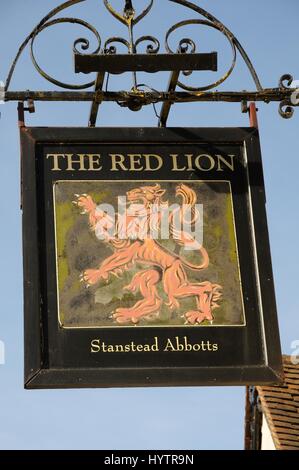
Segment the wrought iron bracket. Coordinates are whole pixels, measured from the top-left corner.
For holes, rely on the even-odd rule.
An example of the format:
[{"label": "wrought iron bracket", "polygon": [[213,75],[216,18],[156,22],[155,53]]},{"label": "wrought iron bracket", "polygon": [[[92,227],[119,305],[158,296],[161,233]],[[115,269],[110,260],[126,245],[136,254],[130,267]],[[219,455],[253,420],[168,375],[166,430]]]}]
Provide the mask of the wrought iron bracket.
[{"label": "wrought iron bracket", "polygon": [[91,106],[89,122],[89,127],[95,127],[97,118],[98,112],[99,107],[103,100],[101,94],[105,78],[105,73],[106,72],[102,71],[97,74],[97,76],[95,84],[95,96],[93,100],[93,102]]},{"label": "wrought iron bracket", "polygon": [[27,99],[27,106],[25,107],[23,101],[19,101],[18,104],[18,123],[19,127],[24,127],[25,125],[25,112],[29,112],[30,114],[35,113],[35,106],[34,101],[32,98],[28,98],[30,99]]},{"label": "wrought iron bracket", "polygon": [[[194,3],[186,0],[168,0],[170,7],[175,4],[195,14],[194,18],[178,22],[169,28],[164,37],[165,50],[161,52],[161,41],[156,37],[148,34],[135,39],[135,26],[156,8],[159,8],[159,1],[148,0],[148,4],[144,11],[138,12],[132,0],[125,0],[123,12],[116,11],[109,0],[103,0],[103,5],[112,17],[127,28],[127,37],[114,36],[107,39],[102,43],[101,35],[94,26],[79,18],[56,16],[70,7],[89,0],[68,0],[48,13],[23,42],[12,64],[5,84],[4,101],[91,101],[91,107],[88,126],[95,127],[100,106],[103,101],[114,102],[133,111],[138,111],[144,106],[162,103],[158,126],[166,126],[171,106],[178,103],[195,102],[240,102],[242,112],[248,112],[248,102],[279,102],[279,112],[282,117],[288,119],[293,116],[294,108],[299,105],[299,89],[293,86],[293,77],[289,75],[282,75],[277,88],[264,88],[250,59],[238,39],[224,24],[211,14]],[[94,37],[98,45],[93,52],[89,52],[90,44],[87,38],[79,38],[74,43],[73,50],[75,66],[75,73],[96,74],[96,78],[82,84],[73,84],[61,82],[44,71],[38,63],[34,51],[35,41],[41,32],[56,25],[70,23],[86,28]],[[189,77],[203,70],[217,72],[217,52],[198,53],[196,39],[184,37],[180,40],[176,40],[177,46],[173,49],[171,45],[181,29],[190,25],[199,28],[210,28],[221,34],[227,40],[232,52],[232,62],[223,76],[209,84],[198,86],[191,85]],[[12,91],[10,87],[17,63],[27,45],[29,45],[32,63],[39,74],[50,83],[68,91]],[[234,70],[238,56],[243,60],[255,85],[255,91],[223,91],[218,88],[230,77]],[[157,91],[147,84],[139,84],[138,79],[139,72],[157,73],[163,71],[171,71],[167,91]],[[127,72],[132,72],[132,86],[129,90],[108,91],[108,79],[110,74],[121,74]],[[117,50],[119,46],[127,48],[127,54],[119,54]],[[146,54],[138,52],[144,45]],[[107,84],[104,91],[104,82],[107,77]],[[29,111],[33,109],[30,104]]]}]

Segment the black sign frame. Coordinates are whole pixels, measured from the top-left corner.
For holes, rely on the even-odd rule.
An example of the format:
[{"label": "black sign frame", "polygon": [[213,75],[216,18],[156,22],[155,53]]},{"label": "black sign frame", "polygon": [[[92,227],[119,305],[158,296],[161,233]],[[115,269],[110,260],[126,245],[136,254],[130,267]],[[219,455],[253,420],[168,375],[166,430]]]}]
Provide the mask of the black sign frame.
[{"label": "black sign frame", "polygon": [[[32,128],[22,127],[21,132],[23,235],[25,339],[25,385],[26,389],[49,388],[115,387],[160,386],[235,385],[280,383],[282,379],[281,353],[265,205],[266,201],[265,195],[261,155],[258,130],[251,128],[170,128],[165,129],[149,128]],[[63,148],[75,145],[102,145],[129,146],[133,144],[138,146],[155,145],[183,145],[190,142],[195,145],[224,146],[234,145],[240,148],[248,185],[247,211],[251,216],[251,221],[243,214],[251,235],[251,245],[248,249],[248,262],[253,268],[258,300],[264,314],[255,312],[258,323],[245,326],[248,331],[240,342],[236,336],[227,342],[222,348],[223,360],[212,361],[207,357],[198,365],[188,365],[188,356],[179,357],[180,353],[175,351],[171,364],[161,364],[161,354],[156,352],[155,360],[147,362],[137,352],[131,365],[119,365],[119,354],[115,356],[114,364],[95,365],[89,361],[83,362],[75,343],[80,340],[80,331],[72,332],[72,344],[66,336],[58,343],[55,336],[70,334],[48,325],[48,318],[52,315],[45,295],[56,296],[47,286],[47,277],[55,276],[46,265],[45,248],[48,243],[45,239],[43,196],[44,177],[41,173],[42,149],[46,146],[55,146],[63,152]],[[235,341],[237,350],[244,358],[235,364],[226,354],[225,349],[229,341]],[[71,350],[66,361],[60,345],[65,345]],[[125,331],[138,330],[130,327]],[[93,330],[91,338],[97,336]],[[142,173],[142,181],[147,179]],[[208,327],[203,331],[213,331]]]}]

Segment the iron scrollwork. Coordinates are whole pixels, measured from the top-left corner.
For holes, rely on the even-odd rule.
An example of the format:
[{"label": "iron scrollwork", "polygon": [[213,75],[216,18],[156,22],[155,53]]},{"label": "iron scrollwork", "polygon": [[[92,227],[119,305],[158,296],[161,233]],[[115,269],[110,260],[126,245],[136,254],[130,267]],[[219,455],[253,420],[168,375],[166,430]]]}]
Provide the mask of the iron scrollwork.
[{"label": "iron scrollwork", "polygon": [[135,48],[136,52],[138,49],[138,45],[142,44],[143,42],[147,42],[146,51],[147,54],[156,54],[159,52],[161,45],[160,47],[160,43],[158,39],[148,35],[147,36],[143,36],[138,39],[137,40],[135,43]]},{"label": "iron scrollwork", "polygon": [[[295,104],[291,102],[291,98],[288,98],[280,102],[279,107],[279,114],[285,119],[289,119],[293,117],[294,113],[294,108]],[[290,90],[291,86],[294,81],[294,79],[292,75],[286,74],[280,78],[279,83],[279,88],[286,90]]]},{"label": "iron scrollwork", "polygon": [[[43,77],[48,81],[60,87],[75,90],[80,90],[89,88],[94,85],[95,81],[92,81],[84,84],[78,85],[70,84],[62,82],[52,77],[43,70],[39,65],[35,57],[34,52],[34,43],[37,35],[47,28],[57,24],[64,23],[78,24],[86,28],[92,32],[96,38],[98,42],[98,46],[93,52],[93,54],[97,54],[101,49],[101,38],[99,34],[95,28],[88,23],[82,20],[74,18],[59,18],[48,22],[42,25],[39,29],[33,36],[31,40],[31,44],[30,48],[31,52],[31,58],[35,68],[40,74]],[[82,55],[82,51],[86,51],[89,49],[90,45],[89,41],[85,38],[78,38],[74,43],[73,47],[73,51]],[[81,51],[76,47],[80,45]]]},{"label": "iron scrollwork", "polygon": [[[232,55],[231,63],[224,75],[212,83],[198,87],[187,85],[179,76],[190,76],[194,70],[181,70],[178,75],[174,90],[163,92],[154,91],[145,93],[143,89],[154,90],[148,85],[138,84],[137,72],[132,72],[133,80],[133,87],[128,91],[124,93],[124,101],[114,100],[123,106],[127,104],[129,108],[140,109],[141,106],[160,101],[170,100],[171,104],[180,100],[174,96],[176,86],[189,94],[191,100],[196,101],[197,96],[204,102],[203,97],[226,81],[234,71],[237,60],[239,54],[247,67],[255,85],[256,91],[251,93],[258,99],[267,102],[275,100],[280,101],[279,112],[282,117],[287,119],[293,116],[294,108],[298,103],[291,99],[291,94],[295,91],[292,87],[293,78],[289,75],[284,75],[279,82],[279,87],[275,89],[266,89],[262,87],[260,80],[254,67],[245,50],[232,32],[220,21],[214,16],[189,0],[169,0],[169,2],[185,8],[200,16],[179,22],[170,27],[164,36],[166,54],[195,54],[198,48],[195,40],[187,37],[183,37],[177,41],[177,48],[172,48],[170,44],[171,35],[185,27],[192,25],[209,28],[221,33],[229,44]],[[30,43],[30,51],[32,62],[36,70],[44,79],[57,86],[65,89],[78,91],[93,88],[99,94],[98,83],[97,79],[81,84],[72,84],[63,82],[46,73],[39,64],[35,56],[34,46],[38,35],[48,28],[60,24],[75,24],[88,30],[94,37],[97,44],[95,49],[90,53],[90,41],[82,36],[74,42],[73,53],[84,55],[117,55],[119,45],[125,46],[127,54],[138,54],[142,51],[149,55],[159,54],[161,50],[161,40],[152,35],[147,34],[135,39],[134,34],[134,27],[152,11],[154,6],[160,3],[149,0],[144,9],[140,12],[136,10],[132,0],[124,0],[124,8],[122,12],[117,11],[112,5],[110,0],[103,0],[104,7],[113,17],[128,29],[128,37],[113,36],[103,41],[97,29],[89,23],[79,18],[67,17],[54,17],[62,12],[71,7],[88,0],[68,0],[48,13],[32,31],[22,44],[10,69],[5,86],[5,92],[8,92],[17,63],[26,46]],[[217,91],[214,95],[226,95]],[[106,98],[103,91],[102,99]],[[231,95],[236,94],[239,92],[231,92]],[[132,108],[132,98],[135,104]]]},{"label": "iron scrollwork", "polygon": [[[225,81],[229,77],[233,71],[235,67],[237,56],[236,48],[232,38],[226,33],[224,33],[230,44],[232,51],[232,64],[228,70],[220,79],[215,82],[202,87],[194,87],[188,86],[179,81],[178,82],[178,86],[183,89],[191,92],[206,91],[215,88]],[[166,50],[170,53],[174,53],[169,44],[169,38],[172,33],[176,30],[185,26],[190,25],[204,25],[215,29],[221,32],[223,32],[221,27],[209,21],[198,19],[191,20],[186,20],[178,23],[172,26],[168,31],[166,35]],[[192,39],[188,38],[184,38],[180,40],[177,50],[182,53],[194,53],[196,50],[196,44]],[[190,71],[186,73],[190,76]]]},{"label": "iron scrollwork", "polygon": [[[82,3],[87,0],[69,0],[54,9],[47,15],[41,21],[25,40],[21,46],[14,60],[8,75],[5,86],[5,91],[8,91],[17,63],[22,53],[28,44],[30,43],[31,58],[34,66],[40,75],[48,81],[62,88],[73,90],[81,90],[89,88],[95,84],[95,80],[79,85],[65,83],[55,79],[46,73],[39,65],[35,57],[34,50],[34,44],[37,37],[41,32],[50,27],[60,23],[64,23],[77,24],[84,27],[93,33],[99,45],[93,53],[98,53],[101,48],[101,38],[96,28],[85,21],[77,18],[59,18],[52,20],[53,17],[68,8],[76,4]],[[85,38],[79,38],[74,42],[73,51],[81,53],[76,47],[80,44],[82,50],[87,52],[89,48],[89,41]]]},{"label": "iron scrollwork", "polygon": [[104,45],[104,53],[107,54],[113,54],[113,55],[117,53],[117,46],[114,44],[121,44],[127,47],[128,52],[130,48],[130,44],[129,41],[123,38],[119,37],[113,37],[106,40],[106,41]]}]

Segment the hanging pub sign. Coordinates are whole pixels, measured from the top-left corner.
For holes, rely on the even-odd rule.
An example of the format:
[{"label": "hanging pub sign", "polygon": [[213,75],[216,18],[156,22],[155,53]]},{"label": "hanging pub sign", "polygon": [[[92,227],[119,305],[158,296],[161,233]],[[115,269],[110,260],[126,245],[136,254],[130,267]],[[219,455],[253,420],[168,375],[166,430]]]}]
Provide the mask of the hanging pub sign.
[{"label": "hanging pub sign", "polygon": [[258,133],[256,129],[134,128],[87,129],[21,128],[25,314],[25,388],[221,385],[261,384],[280,382],[281,377],[281,357],[265,208],[265,195]]}]

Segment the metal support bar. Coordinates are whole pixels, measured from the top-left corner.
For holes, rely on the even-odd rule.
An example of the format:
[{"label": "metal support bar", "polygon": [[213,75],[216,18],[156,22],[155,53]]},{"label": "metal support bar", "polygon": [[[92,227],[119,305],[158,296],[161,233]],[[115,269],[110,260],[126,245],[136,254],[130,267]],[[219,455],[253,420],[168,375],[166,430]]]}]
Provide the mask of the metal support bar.
[{"label": "metal support bar", "polygon": [[24,107],[24,103],[20,101],[18,104],[18,109],[17,107],[18,113],[18,127],[20,128],[25,127],[25,116]]},{"label": "metal support bar", "polygon": [[97,76],[95,86],[95,91],[96,95],[91,107],[89,122],[89,127],[95,127],[98,113],[98,110],[102,100],[99,96],[98,98],[98,92],[102,90],[104,82],[105,74],[105,72],[101,72],[97,74]]},{"label": "metal support bar", "polygon": [[18,104],[18,128],[25,127],[25,113],[26,111],[30,113],[31,114],[35,112],[35,107],[33,99],[32,100],[31,98],[27,100],[27,107],[24,106],[24,102],[23,101],[19,101]]},{"label": "metal support bar", "polygon": [[141,103],[147,104],[170,101],[174,103],[197,102],[241,102],[245,100],[249,102],[255,102],[259,101],[267,103],[274,102],[280,102],[287,99],[290,100],[292,95],[296,90],[295,88],[290,89],[272,88],[261,91],[250,91],[234,92],[230,91],[224,92],[199,92],[195,93],[183,92],[157,92],[153,93],[149,92],[127,92],[123,91],[117,92],[101,92],[95,93],[94,91],[84,92],[60,91],[56,92],[48,91],[13,91],[5,92],[4,100],[7,102],[12,101],[26,101],[29,99],[36,101],[62,101],[77,102],[81,101],[89,102],[93,101],[97,98],[101,101],[120,101],[128,102],[134,99],[139,99]]},{"label": "metal support bar", "polygon": [[250,126],[250,127],[254,127],[254,128],[258,129],[259,125],[258,124],[257,112],[258,110],[256,107],[255,103],[250,103],[249,108]]},{"label": "metal support bar", "polygon": [[[166,127],[167,120],[170,112],[171,107],[173,103],[171,101],[167,101],[165,102],[164,102],[162,107],[160,116],[159,123],[158,122],[159,127]],[[175,91],[179,77],[180,73],[180,71],[176,71],[171,74],[171,75],[168,86],[168,93],[173,92]]]}]

